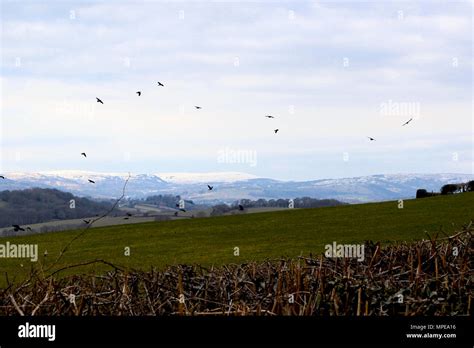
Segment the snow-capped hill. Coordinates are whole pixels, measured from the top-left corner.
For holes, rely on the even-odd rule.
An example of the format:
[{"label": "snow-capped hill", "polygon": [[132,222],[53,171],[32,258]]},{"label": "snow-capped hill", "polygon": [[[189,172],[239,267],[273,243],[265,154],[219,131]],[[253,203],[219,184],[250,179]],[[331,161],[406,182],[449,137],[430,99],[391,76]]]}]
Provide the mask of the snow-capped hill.
[{"label": "snow-capped hill", "polygon": [[[350,178],[326,179],[307,181],[282,181],[258,177],[249,174],[237,172],[217,172],[215,173],[176,173],[132,174],[126,188],[126,195],[130,197],[142,198],[153,195],[166,194],[178,195],[199,203],[231,202],[242,199],[271,199],[304,197],[336,199],[347,202],[364,202],[415,198],[416,190],[421,188],[438,192],[443,184],[465,182],[474,180],[473,174],[384,174]],[[84,171],[52,171],[35,173],[4,173],[5,179],[0,180],[0,190],[12,190],[36,187],[45,188],[54,188],[72,193],[78,196],[87,196],[99,198],[115,198],[121,196],[128,173],[103,173]],[[208,190],[207,183],[215,187],[212,191]],[[90,184],[89,179],[95,182]]]},{"label": "snow-capped hill", "polygon": [[[113,198],[118,196],[122,193],[125,182],[129,175],[129,173],[104,173],[88,171],[65,170],[63,171],[47,171],[35,173],[26,173],[12,172],[4,174],[5,178],[4,182],[0,184],[0,190],[7,190],[23,189],[35,187],[44,188],[54,188],[72,193],[79,196],[88,196],[98,198]],[[160,189],[166,188],[168,184],[159,177],[152,174],[136,174],[130,173],[130,177],[127,187],[127,191],[133,196],[145,196],[158,193]],[[95,183],[89,182],[90,179]]]},{"label": "snow-capped hill", "polygon": [[221,172],[199,173],[188,173],[178,172],[176,173],[156,173],[157,176],[168,182],[176,184],[191,184],[204,183],[233,182],[242,181],[259,178],[257,176],[241,172]]},{"label": "snow-capped hill", "polygon": [[38,174],[46,176],[54,176],[69,179],[82,179],[87,178],[94,179],[92,178],[99,179],[104,179],[110,177],[116,177],[127,178],[129,173],[113,172],[109,173],[105,173],[89,171],[65,170],[62,171],[49,171],[39,172]]},{"label": "snow-capped hill", "polygon": [[440,173],[442,174],[381,174],[368,176],[348,178],[316,180],[309,182],[315,191],[325,196],[330,193],[333,198],[347,201],[348,202],[362,202],[386,200],[405,198],[414,198],[417,189],[423,188],[429,191],[439,192],[441,186],[450,183],[459,183],[474,180],[474,175],[470,174]]},{"label": "snow-capped hill", "polygon": [[474,174],[442,173],[440,174],[379,174],[367,176],[342,178],[336,179],[325,179],[312,181],[315,186],[323,186],[328,185],[332,186],[336,185],[359,184],[393,183],[402,184],[416,184],[420,182],[426,182],[431,187],[430,183],[436,186],[439,183],[451,183],[464,182],[474,179]]}]

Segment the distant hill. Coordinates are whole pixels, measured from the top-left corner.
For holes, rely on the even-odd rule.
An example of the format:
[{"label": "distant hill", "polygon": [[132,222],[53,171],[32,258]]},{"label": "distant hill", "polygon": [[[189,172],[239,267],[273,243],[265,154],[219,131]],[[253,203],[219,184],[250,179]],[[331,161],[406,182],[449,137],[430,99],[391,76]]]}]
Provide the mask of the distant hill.
[{"label": "distant hill", "polygon": [[[134,199],[157,195],[179,195],[186,200],[191,200],[196,204],[206,204],[210,205],[223,203],[232,204],[235,200],[246,199],[254,200],[263,199],[287,199],[299,197],[309,197],[319,199],[334,199],[349,203],[382,201],[398,199],[414,198],[417,189],[421,188],[438,192],[443,185],[450,183],[466,182],[474,179],[473,174],[385,174],[348,178],[311,180],[307,181],[283,181],[265,178],[258,178],[247,173],[223,172],[219,173],[181,173],[133,174],[127,186],[126,195]],[[56,172],[28,173],[4,173],[6,180],[0,180],[0,190],[14,190],[35,187],[60,189],[83,197],[106,198],[115,198],[120,196],[128,173],[104,173],[77,171],[58,171]],[[214,185],[214,189],[209,191],[206,184]],[[89,184],[88,179],[94,180],[97,184]]]},{"label": "distant hill", "polygon": [[[74,219],[93,216],[107,212],[112,206],[112,202],[98,202],[85,198],[77,197],[70,193],[63,192],[56,189],[48,189],[35,188],[23,190],[5,191],[0,192],[0,227],[7,227],[13,224],[24,225],[57,220]],[[70,200],[75,200],[75,207],[71,209],[70,204]]]}]

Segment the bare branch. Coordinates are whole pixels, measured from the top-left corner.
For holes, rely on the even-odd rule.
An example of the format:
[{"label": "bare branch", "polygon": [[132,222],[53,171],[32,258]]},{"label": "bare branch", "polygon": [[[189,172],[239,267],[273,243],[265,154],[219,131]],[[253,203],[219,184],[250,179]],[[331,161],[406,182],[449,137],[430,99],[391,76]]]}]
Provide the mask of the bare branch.
[{"label": "bare branch", "polygon": [[[60,252],[60,253],[56,259],[44,272],[48,272],[53,267],[57,264],[64,254],[69,248],[72,243],[81,237],[86,233],[89,228],[91,228],[94,223],[104,218],[110,214],[116,207],[125,196],[126,187],[131,176],[130,173],[129,173],[123,187],[122,194],[115,202],[111,208],[107,212],[100,216],[94,219],[79,233],[69,241],[66,245]],[[53,274],[56,273],[55,271]]]}]

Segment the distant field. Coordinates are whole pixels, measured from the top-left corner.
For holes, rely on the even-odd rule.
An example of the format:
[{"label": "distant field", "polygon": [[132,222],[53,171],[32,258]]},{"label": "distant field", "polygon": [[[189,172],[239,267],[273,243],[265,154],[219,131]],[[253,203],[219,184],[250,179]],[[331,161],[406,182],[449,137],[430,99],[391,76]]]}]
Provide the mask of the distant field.
[{"label": "distant field", "polygon": [[288,208],[276,207],[258,207],[254,208],[246,208],[244,212],[242,212],[238,210],[234,210],[223,215],[233,215],[240,214],[245,213],[243,214],[250,213],[257,213],[268,212],[277,211],[288,210]]},{"label": "distant field", "polygon": [[[120,266],[141,269],[148,269],[153,266],[159,268],[174,264],[199,264],[206,265],[245,262],[251,260],[262,260],[266,258],[293,257],[303,254],[321,253],[327,243],[351,243],[372,240],[387,243],[404,240],[413,240],[427,238],[425,231],[433,235],[440,231],[449,235],[474,218],[474,193],[462,194],[404,201],[404,209],[398,209],[397,201],[310,209],[289,209],[280,211],[206,218],[168,221],[101,227],[88,230],[81,238],[75,241],[56,268],[96,259],[104,259]],[[0,238],[0,243],[38,243],[40,259],[36,264],[24,259],[0,259],[1,273],[0,284],[4,285],[6,271],[10,280],[21,280],[32,266],[37,267],[41,262],[45,268],[56,258],[59,252],[80,230],[74,230],[29,236]],[[107,266],[93,266],[98,268],[70,268],[67,273],[106,270]],[[124,256],[124,247],[131,247],[131,256]],[[234,247],[240,248],[240,256],[234,256]],[[46,258],[42,256],[45,249],[49,252]]]},{"label": "distant field", "polygon": [[[120,208],[121,211],[128,212],[135,215],[126,219],[122,216],[115,217],[108,216],[99,220],[93,224],[92,228],[118,225],[133,224],[148,222],[167,219],[172,220],[179,220],[194,217],[209,217],[213,208],[194,210],[189,210],[185,212],[178,211],[178,215],[176,218],[173,214],[176,210],[169,208],[161,208],[151,205],[144,205],[137,205],[133,208],[124,207]],[[94,220],[96,216],[74,219],[68,219],[51,221],[40,223],[24,225],[30,227],[33,231],[21,231],[17,232],[18,236],[29,235],[38,233],[50,233],[56,231],[62,231],[86,227],[84,220]],[[286,208],[274,207],[265,207],[263,208],[246,208],[243,212],[236,209],[222,215],[246,214],[272,211],[287,210]],[[9,226],[0,228],[0,237],[5,236],[9,236],[13,231],[13,227]],[[47,232],[42,230],[43,227],[48,227],[51,229]],[[0,201],[0,208],[5,203]],[[149,213],[145,217],[143,213]]]}]

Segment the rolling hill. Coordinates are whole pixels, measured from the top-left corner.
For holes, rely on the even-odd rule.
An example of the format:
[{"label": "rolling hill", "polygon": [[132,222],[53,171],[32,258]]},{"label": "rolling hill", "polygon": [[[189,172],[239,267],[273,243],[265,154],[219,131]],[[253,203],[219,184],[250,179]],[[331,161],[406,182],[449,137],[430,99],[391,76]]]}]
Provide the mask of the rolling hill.
[{"label": "rolling hill", "polygon": [[[144,198],[152,195],[167,194],[180,195],[199,204],[231,203],[240,199],[288,199],[298,197],[308,197],[322,199],[335,199],[349,203],[357,203],[414,198],[417,189],[422,188],[439,192],[440,187],[448,183],[466,182],[474,179],[473,174],[385,174],[347,178],[310,180],[306,181],[285,181],[257,177],[246,173],[230,172],[218,173],[178,173],[132,174],[126,192],[129,198]],[[128,173],[104,173],[80,171],[57,171],[53,172],[27,173],[5,173],[6,180],[0,181],[0,190],[15,190],[35,187],[60,189],[76,195],[97,198],[115,198],[120,196]],[[207,189],[207,184],[212,184],[216,187],[211,193]],[[87,179],[93,179],[97,184],[90,185]]]},{"label": "rolling hill", "polygon": [[[396,201],[310,209],[290,209],[282,211],[196,219],[156,222],[95,228],[87,230],[82,237],[74,241],[59,263],[53,269],[97,259],[104,259],[120,266],[141,269],[159,268],[173,264],[197,264],[206,265],[236,263],[269,258],[290,257],[311,253],[316,254],[323,251],[325,245],[333,242],[342,243],[362,243],[366,240],[380,241],[384,243],[427,238],[426,231],[432,236],[439,232],[441,236],[453,233],[474,218],[474,193],[459,194],[404,201],[404,209],[399,209]],[[59,254],[62,248],[81,231],[68,231],[20,237],[0,238],[0,243],[38,244],[40,258],[37,264],[24,259],[0,259],[3,274],[7,273],[10,281],[23,278],[32,266],[47,268]],[[67,273],[83,272],[91,267],[68,268]],[[125,247],[130,247],[130,256],[124,256]],[[239,248],[239,256],[234,256],[235,247]],[[102,266],[93,270],[105,270],[108,266]],[[49,255],[43,257],[45,249]],[[5,282],[5,277],[0,281]]]},{"label": "rolling hill", "polygon": [[[0,191],[0,230],[4,227],[10,227],[14,224],[23,225],[27,225],[51,221],[58,221],[70,219],[79,219],[106,213],[111,209],[113,202],[107,201],[96,201],[81,197],[74,196],[70,193],[65,192],[55,189],[48,189],[34,188],[32,189],[7,191]],[[114,211],[114,216],[121,213],[118,211]],[[75,205],[70,205],[72,201]]]}]

